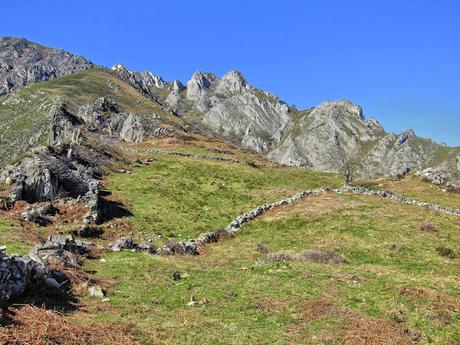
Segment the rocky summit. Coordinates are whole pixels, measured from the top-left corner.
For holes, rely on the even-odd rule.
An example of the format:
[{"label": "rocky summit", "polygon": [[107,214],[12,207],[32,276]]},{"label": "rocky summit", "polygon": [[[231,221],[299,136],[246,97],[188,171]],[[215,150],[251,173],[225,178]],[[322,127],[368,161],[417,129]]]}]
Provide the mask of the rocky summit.
[{"label": "rocky summit", "polygon": [[0,95],[2,95],[32,83],[48,80],[95,66],[90,61],[82,57],[73,55],[65,51],[46,47],[29,41],[25,39],[6,37],[0,37]]}]

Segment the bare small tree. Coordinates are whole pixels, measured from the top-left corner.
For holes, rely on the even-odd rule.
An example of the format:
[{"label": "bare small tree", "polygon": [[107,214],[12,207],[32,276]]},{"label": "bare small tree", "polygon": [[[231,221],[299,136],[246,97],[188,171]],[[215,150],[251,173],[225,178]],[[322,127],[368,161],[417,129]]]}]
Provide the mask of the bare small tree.
[{"label": "bare small tree", "polygon": [[337,149],[330,151],[327,155],[333,168],[341,174],[344,178],[347,185],[351,185],[354,179],[359,168],[359,165],[356,152],[355,151],[347,153],[341,146],[337,146]]}]

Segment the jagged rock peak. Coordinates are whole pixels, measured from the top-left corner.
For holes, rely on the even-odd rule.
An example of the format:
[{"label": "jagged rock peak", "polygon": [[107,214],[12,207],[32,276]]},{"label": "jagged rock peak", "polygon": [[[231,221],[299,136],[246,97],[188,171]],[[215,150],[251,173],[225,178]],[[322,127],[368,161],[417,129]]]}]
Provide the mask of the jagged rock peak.
[{"label": "jagged rock peak", "polygon": [[155,87],[160,89],[164,89],[173,90],[173,83],[163,80],[162,77],[156,75],[150,72],[145,72],[141,73],[133,71],[121,64],[115,64],[112,69],[119,77],[130,82],[133,86],[137,86],[139,88],[145,93],[151,93],[150,88]]},{"label": "jagged rock peak", "polygon": [[187,83],[187,98],[191,100],[200,100],[204,96],[214,83],[218,79],[214,74],[197,71],[193,74],[191,79]]},{"label": "jagged rock peak", "polygon": [[332,114],[352,114],[358,117],[362,120],[364,120],[364,117],[362,109],[360,106],[355,104],[348,100],[344,99],[341,99],[336,101],[326,101],[320,104],[320,105],[314,109],[321,112],[326,111]]},{"label": "jagged rock peak", "polygon": [[222,94],[235,93],[240,93],[244,91],[244,90],[251,89],[241,72],[233,70],[223,76],[220,80],[217,88],[217,92]]},{"label": "jagged rock peak", "polygon": [[409,139],[415,137],[415,133],[412,129],[408,129],[400,134],[395,144],[395,147],[399,147],[407,142],[408,142]]},{"label": "jagged rock peak", "polygon": [[185,87],[179,80],[175,80],[173,83],[173,91],[180,92],[185,89]]},{"label": "jagged rock peak", "polygon": [[208,88],[218,79],[216,75],[212,73],[197,71],[192,75],[192,76],[190,80],[187,82],[187,86],[190,83],[194,83],[201,86],[203,88]]},{"label": "jagged rock peak", "polygon": [[83,70],[94,66],[90,61],[80,56],[73,55],[63,50],[46,47],[29,41],[23,38],[3,37],[0,40],[0,95],[7,93],[32,83],[49,80],[54,78]]}]

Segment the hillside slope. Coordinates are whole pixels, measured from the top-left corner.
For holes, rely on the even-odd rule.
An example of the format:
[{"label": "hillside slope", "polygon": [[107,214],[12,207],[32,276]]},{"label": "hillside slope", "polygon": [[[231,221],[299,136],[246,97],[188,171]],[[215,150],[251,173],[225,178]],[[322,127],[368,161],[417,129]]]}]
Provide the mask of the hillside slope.
[{"label": "hillside slope", "polygon": [[177,124],[183,122],[164,110],[157,104],[144,97],[133,88],[125,83],[108,70],[93,68],[53,80],[31,85],[4,96],[0,98],[0,166],[7,164],[39,144],[45,145],[49,143],[53,115],[60,110],[61,104],[65,104],[69,111],[75,113],[84,105],[93,102],[100,97],[104,97],[114,100],[118,105],[121,111],[154,118],[158,117],[164,123]]},{"label": "hillside slope", "polygon": [[[66,342],[58,327],[65,327],[68,336],[84,341],[91,330],[92,343],[105,342],[104,333],[120,336],[116,330],[120,330],[133,344],[308,344],[323,343],[340,344],[454,344],[460,341],[459,306],[459,218],[419,207],[369,196],[323,193],[293,204],[275,208],[242,227],[238,234],[200,248],[200,255],[154,255],[129,250],[115,251],[100,249],[97,259],[86,258],[83,271],[73,270],[72,298],[76,298],[80,309],[58,315],[57,325],[37,334],[34,329],[46,324],[50,311],[33,309],[41,317],[5,327],[0,331],[0,342],[12,339],[52,339],[57,344]],[[122,236],[131,236],[135,243],[149,242],[157,246],[167,241],[180,241],[224,226],[239,213],[248,211],[257,205],[289,196],[299,191],[324,185],[338,186],[341,182],[335,176],[290,167],[274,166],[268,161],[220,141],[194,137],[186,140],[158,138],[148,142],[123,144],[132,161],[151,163],[134,163],[130,172],[111,172],[103,182],[105,188],[113,193],[111,199],[125,204],[133,215],[110,220],[102,225],[103,233],[90,240],[103,248]],[[73,213],[56,204],[63,211],[53,218],[53,224],[43,227],[17,220],[21,210],[19,204],[8,212],[0,211],[0,217],[12,220],[0,222],[2,241],[8,242],[8,251],[24,250],[43,235],[60,231],[70,235],[79,225],[63,221]],[[444,202],[458,207],[458,194],[445,193],[418,179],[418,188],[413,194],[428,201]],[[84,286],[103,286],[105,297],[91,297]],[[164,156],[150,151],[199,155],[186,157],[175,155]],[[332,260],[310,255],[314,253],[332,252]],[[67,303],[54,297],[54,308],[64,308]],[[207,157],[233,158],[239,162],[214,160]],[[404,185],[390,182],[386,187],[391,188]],[[423,224],[432,224],[431,230],[423,230]],[[21,318],[21,306],[16,312],[16,319]]]}]

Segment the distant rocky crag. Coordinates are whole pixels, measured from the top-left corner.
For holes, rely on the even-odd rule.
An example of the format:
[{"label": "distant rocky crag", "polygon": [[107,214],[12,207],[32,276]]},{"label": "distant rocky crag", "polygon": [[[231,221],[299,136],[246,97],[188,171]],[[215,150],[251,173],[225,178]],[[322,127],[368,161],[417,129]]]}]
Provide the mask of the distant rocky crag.
[{"label": "distant rocky crag", "polygon": [[89,68],[94,67],[93,63],[82,57],[73,55],[65,51],[46,47],[23,39],[8,37],[0,37],[0,96],[32,83],[48,80]]}]

